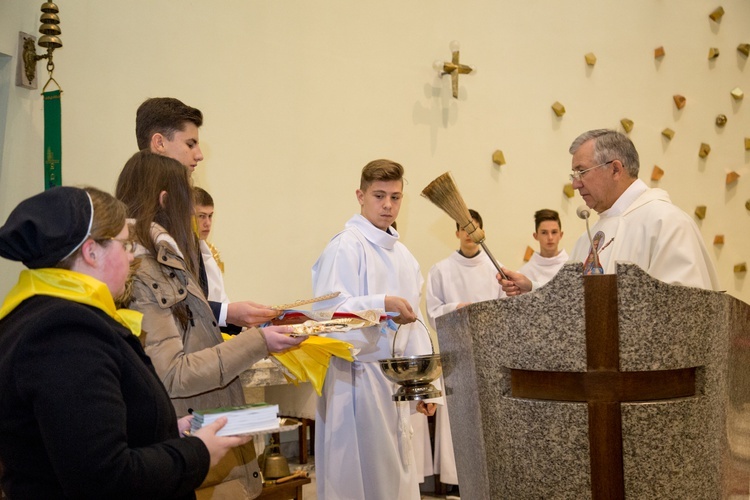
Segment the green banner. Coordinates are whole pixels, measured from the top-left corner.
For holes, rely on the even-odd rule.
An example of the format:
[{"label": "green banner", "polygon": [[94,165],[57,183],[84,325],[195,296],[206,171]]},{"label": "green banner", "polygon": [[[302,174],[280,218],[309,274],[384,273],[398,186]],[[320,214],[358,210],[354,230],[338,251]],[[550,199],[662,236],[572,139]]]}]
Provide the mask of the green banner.
[{"label": "green banner", "polygon": [[44,101],[44,160],[45,190],[53,187],[62,185],[61,156],[61,90],[57,90],[43,93]]}]

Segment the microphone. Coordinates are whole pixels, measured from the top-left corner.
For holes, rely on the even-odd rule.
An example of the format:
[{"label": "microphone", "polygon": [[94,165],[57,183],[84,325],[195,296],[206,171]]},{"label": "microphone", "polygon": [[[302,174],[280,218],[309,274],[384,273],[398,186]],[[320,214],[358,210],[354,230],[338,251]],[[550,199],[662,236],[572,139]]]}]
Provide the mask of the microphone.
[{"label": "microphone", "polygon": [[592,274],[603,274],[603,270],[600,264],[598,250],[594,244],[590,231],[589,223],[590,211],[586,205],[582,205],[576,209],[576,213],[578,217],[586,221],[586,228],[588,237],[590,241],[591,246],[594,259],[594,270]]}]

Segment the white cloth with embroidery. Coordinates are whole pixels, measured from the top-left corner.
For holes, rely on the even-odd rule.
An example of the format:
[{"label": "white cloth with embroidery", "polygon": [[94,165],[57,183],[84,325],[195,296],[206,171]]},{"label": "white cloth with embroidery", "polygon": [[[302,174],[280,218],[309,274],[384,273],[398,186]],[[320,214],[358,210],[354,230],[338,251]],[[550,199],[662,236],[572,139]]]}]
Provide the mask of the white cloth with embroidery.
[{"label": "white cloth with embroidery", "polygon": [[[605,274],[614,274],[616,261],[635,263],[653,277],[663,282],[714,290],[720,289],[717,273],[697,226],[690,216],[672,203],[665,190],[654,188],[648,188],[642,180],[636,180],[620,197],[610,209],[599,214],[599,219],[591,229],[592,236],[599,232],[603,232],[602,245],[614,239],[598,256]],[[590,253],[589,237],[584,233],[577,242],[569,260],[584,262]]]}]

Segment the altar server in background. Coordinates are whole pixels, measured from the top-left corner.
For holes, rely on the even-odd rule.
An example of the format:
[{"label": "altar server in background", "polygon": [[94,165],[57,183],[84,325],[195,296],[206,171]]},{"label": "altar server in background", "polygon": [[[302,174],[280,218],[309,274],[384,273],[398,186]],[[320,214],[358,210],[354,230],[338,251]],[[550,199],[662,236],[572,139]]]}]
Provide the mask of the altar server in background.
[{"label": "altar server in background", "polygon": [[[432,327],[436,330],[436,318],[475,302],[501,298],[505,295],[495,277],[497,270],[489,257],[481,249],[480,245],[472,240],[470,235],[456,223],[456,236],[459,241],[459,249],[448,257],[433,266],[428,273],[426,297],[427,315]],[[453,485],[446,498],[458,498],[458,481],[448,412],[447,403],[437,407],[436,418],[434,463],[434,472],[439,475],[441,483]],[[475,227],[483,228],[483,219],[477,211],[469,209]]]},{"label": "altar server in background", "polygon": [[541,209],[534,213],[535,225],[534,239],[539,242],[539,252],[534,252],[529,261],[518,270],[531,280],[542,286],[552,279],[559,270],[569,259],[567,252],[559,247],[560,241],[563,236],[560,219],[558,212],[550,209]]}]

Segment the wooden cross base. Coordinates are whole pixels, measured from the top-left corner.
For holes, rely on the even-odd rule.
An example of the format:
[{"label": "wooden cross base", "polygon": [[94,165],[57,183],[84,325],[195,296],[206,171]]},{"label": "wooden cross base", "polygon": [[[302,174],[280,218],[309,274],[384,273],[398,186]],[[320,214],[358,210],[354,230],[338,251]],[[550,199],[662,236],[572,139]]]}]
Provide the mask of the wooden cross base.
[{"label": "wooden cross base", "polygon": [[586,330],[587,372],[548,372],[511,369],[511,396],[519,398],[580,402],[588,402],[589,448],[590,454],[592,499],[625,499],[625,490],[622,445],[621,402],[660,400],[695,396],[696,368],[640,372],[619,372],[619,326],[618,321],[616,275],[584,276],[584,293]]}]

